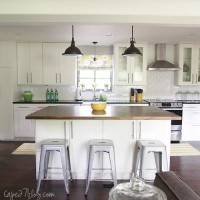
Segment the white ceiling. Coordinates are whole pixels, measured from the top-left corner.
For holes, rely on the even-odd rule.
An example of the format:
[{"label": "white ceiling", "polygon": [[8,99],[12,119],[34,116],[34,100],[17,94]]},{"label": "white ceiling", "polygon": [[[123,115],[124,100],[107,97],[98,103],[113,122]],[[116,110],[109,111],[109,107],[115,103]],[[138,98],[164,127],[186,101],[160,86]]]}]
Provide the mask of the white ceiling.
[{"label": "white ceiling", "polygon": [[[5,23],[0,23],[0,40],[10,40],[32,42],[70,42],[72,33],[71,32],[71,24],[67,23],[11,23],[13,24]],[[180,25],[162,25],[140,24],[134,24],[134,36],[137,42],[162,43],[172,43],[174,44],[182,42],[195,43],[200,43],[200,26],[184,25],[178,26]],[[85,24],[74,24],[74,36],[77,46],[82,45],[93,45],[92,42],[97,40],[98,44],[96,45],[104,45],[108,46],[118,42],[125,43],[129,43],[131,35],[131,24]],[[114,34],[111,36],[105,36],[108,34]]]}]

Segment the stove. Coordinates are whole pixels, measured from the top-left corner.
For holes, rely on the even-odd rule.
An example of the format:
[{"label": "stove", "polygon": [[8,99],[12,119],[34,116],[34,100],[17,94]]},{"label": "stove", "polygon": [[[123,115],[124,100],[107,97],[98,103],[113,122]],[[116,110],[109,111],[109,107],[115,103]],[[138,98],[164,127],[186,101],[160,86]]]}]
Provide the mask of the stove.
[{"label": "stove", "polygon": [[146,101],[148,102],[150,106],[153,106],[163,108],[182,108],[183,106],[183,105],[182,101],[175,100],[169,99],[147,99]]},{"label": "stove", "polygon": [[[148,99],[144,101],[146,101],[150,104],[148,105],[151,106],[158,107],[169,112],[173,113],[182,117],[183,102],[178,100],[166,99]],[[179,142],[181,141],[182,131],[182,120],[171,120],[171,142]]]}]

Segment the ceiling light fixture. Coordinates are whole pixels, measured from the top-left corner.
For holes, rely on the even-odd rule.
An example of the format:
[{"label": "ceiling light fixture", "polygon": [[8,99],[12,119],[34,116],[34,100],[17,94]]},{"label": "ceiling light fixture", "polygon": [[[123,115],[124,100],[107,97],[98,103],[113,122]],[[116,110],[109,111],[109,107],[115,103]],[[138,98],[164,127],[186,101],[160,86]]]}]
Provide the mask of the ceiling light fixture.
[{"label": "ceiling light fixture", "polygon": [[132,27],[132,37],[130,43],[130,47],[127,48],[122,55],[125,56],[133,56],[138,55],[136,54],[142,55],[142,54],[139,49],[134,46],[134,43],[136,43],[135,40],[135,38],[133,38],[133,25]]},{"label": "ceiling light fixture", "polygon": [[95,45],[98,43],[96,42],[92,42],[94,45],[94,56],[93,60],[96,61],[97,60],[96,56],[96,52]]},{"label": "ceiling light fixture", "polygon": [[72,24],[72,37],[71,46],[67,48],[63,54],[61,55],[72,56],[79,56],[83,55],[79,49],[79,47],[78,49],[75,45],[74,36],[74,28]]}]

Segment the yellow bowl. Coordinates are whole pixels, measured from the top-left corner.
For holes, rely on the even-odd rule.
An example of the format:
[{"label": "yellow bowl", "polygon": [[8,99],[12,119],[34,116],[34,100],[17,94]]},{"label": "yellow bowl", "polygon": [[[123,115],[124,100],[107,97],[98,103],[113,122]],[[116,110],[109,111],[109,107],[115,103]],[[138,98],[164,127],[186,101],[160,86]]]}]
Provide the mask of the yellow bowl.
[{"label": "yellow bowl", "polygon": [[106,105],[106,102],[94,102],[92,103],[91,104],[91,108],[96,111],[103,111],[106,107],[107,103]]}]

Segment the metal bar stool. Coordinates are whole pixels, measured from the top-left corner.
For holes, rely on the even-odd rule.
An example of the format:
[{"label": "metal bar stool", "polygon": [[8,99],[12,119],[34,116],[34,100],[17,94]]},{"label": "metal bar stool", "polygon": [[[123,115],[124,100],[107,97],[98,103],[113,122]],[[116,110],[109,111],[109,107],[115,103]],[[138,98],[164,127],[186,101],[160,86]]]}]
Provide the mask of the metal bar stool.
[{"label": "metal bar stool", "polygon": [[42,141],[41,148],[40,160],[39,167],[39,172],[38,177],[37,188],[36,192],[38,193],[40,188],[41,181],[42,179],[46,179],[47,175],[48,169],[49,160],[50,152],[57,151],[59,151],[61,160],[63,174],[65,187],[67,194],[69,194],[68,178],[70,177],[72,181],[71,165],[70,160],[69,149],[68,140],[64,139],[49,139],[47,140]]},{"label": "metal bar stool", "polygon": [[[117,185],[116,172],[115,156],[114,149],[114,145],[112,140],[104,139],[92,139],[94,140],[90,140],[89,156],[88,167],[87,173],[86,186],[85,194],[86,196],[89,188],[89,187],[91,176],[92,171],[93,169],[92,167],[95,153],[101,152],[110,154],[109,155],[110,163],[111,168],[108,169],[111,170],[112,177],[114,185]],[[104,169],[105,168],[101,169],[104,170]]]},{"label": "metal bar stool", "polygon": [[136,176],[139,169],[139,177],[142,177],[143,179],[143,174],[144,166],[143,166],[145,159],[149,159],[149,154],[152,153],[154,154],[156,170],[159,172],[164,171],[168,171],[168,162],[167,158],[166,147],[161,141],[157,140],[138,140],[137,143],[137,148],[136,163],[134,172]]}]

